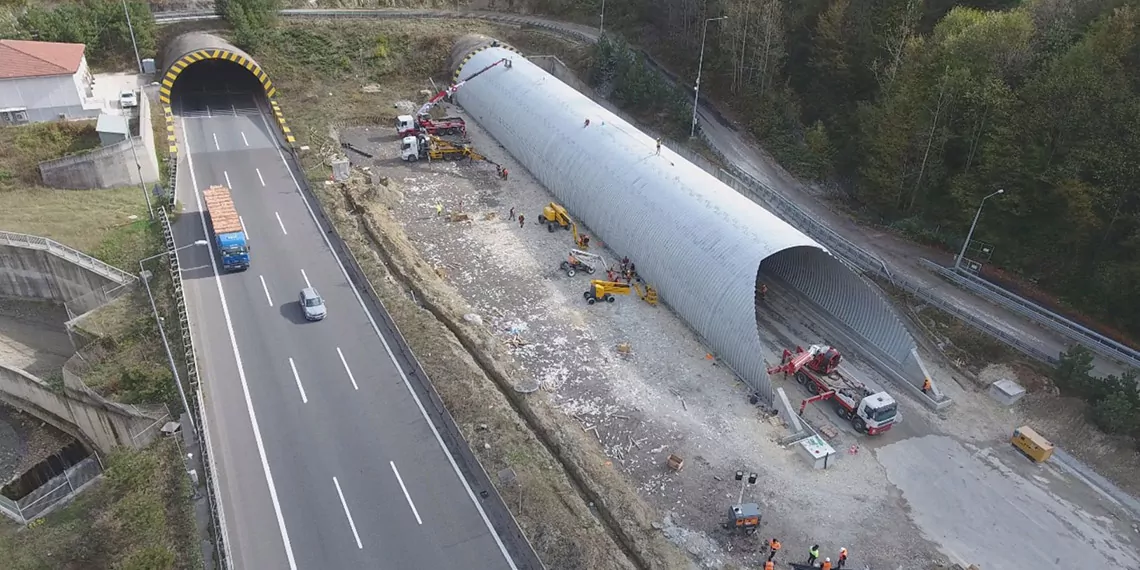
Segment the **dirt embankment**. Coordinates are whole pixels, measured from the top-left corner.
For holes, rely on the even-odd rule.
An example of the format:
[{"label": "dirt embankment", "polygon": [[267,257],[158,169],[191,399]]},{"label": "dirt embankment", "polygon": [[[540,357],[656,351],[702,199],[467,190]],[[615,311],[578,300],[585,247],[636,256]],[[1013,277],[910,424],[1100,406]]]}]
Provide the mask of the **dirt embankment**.
[{"label": "dirt embankment", "polygon": [[501,344],[484,325],[463,319],[472,309],[455,300],[462,298],[420,255],[381,201],[398,193],[393,180],[388,187],[364,188],[359,184],[319,187],[318,194],[394,320],[398,323],[485,469],[492,474],[508,468],[516,471],[518,483],[496,485],[547,567],[563,569],[645,568],[680,569],[693,567],[690,559],[660,533],[660,518],[637,494],[632,485],[612,466],[590,434],[557,411],[543,391],[524,395],[513,388],[515,380],[524,377]]}]

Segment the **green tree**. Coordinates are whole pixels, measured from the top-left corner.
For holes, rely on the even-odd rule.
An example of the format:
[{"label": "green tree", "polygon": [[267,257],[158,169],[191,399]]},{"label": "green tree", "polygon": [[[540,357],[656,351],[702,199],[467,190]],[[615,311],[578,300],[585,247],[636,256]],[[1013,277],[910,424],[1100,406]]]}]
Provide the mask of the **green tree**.
[{"label": "green tree", "polygon": [[280,0],[216,0],[216,8],[230,24],[234,30],[234,43],[245,51],[254,52],[262,45],[265,40],[266,34],[271,33],[275,25],[278,12],[281,8]]},{"label": "green tree", "polygon": [[[19,17],[16,37],[35,40],[86,44],[88,60],[95,64],[103,63],[108,60],[131,61],[133,66],[134,54],[130,31],[122,3],[115,0],[86,0],[75,3],[65,3],[49,6],[33,4]],[[156,25],[148,4],[134,0],[126,3],[141,57],[153,56],[156,51]]]}]

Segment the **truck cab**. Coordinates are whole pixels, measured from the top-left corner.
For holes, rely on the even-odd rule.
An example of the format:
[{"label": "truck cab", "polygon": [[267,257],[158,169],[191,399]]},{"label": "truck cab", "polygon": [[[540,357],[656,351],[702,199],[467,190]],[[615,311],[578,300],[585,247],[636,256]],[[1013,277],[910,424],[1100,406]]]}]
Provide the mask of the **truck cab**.
[{"label": "truck cab", "polygon": [[[878,435],[890,429],[898,419],[898,404],[887,392],[878,392],[862,399],[856,411],[852,420],[857,431],[865,431],[869,435]],[[861,423],[864,429],[859,429]]]},{"label": "truck cab", "polygon": [[399,135],[404,136],[412,135],[416,134],[418,127],[417,123],[411,115],[401,115],[396,117],[396,128]]},{"label": "truck cab", "polygon": [[250,265],[249,246],[243,232],[234,232],[217,235],[217,244],[221,259],[223,268],[227,271],[236,271],[248,269]]},{"label": "truck cab", "polygon": [[401,142],[401,159],[405,161],[415,161],[422,157],[424,152],[420,137],[413,135],[404,137]]}]

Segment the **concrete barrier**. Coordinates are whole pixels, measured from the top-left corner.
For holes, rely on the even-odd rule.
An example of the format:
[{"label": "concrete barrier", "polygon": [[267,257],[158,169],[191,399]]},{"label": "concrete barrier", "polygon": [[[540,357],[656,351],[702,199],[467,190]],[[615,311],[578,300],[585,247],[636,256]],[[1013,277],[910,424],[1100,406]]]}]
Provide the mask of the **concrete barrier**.
[{"label": "concrete barrier", "polygon": [[109,188],[139,184],[150,184],[159,181],[159,169],[151,120],[149,99],[140,96],[138,131],[126,140],[84,153],[64,157],[40,163],[39,168],[44,185],[55,188],[68,189],[82,189]]},{"label": "concrete barrier", "polygon": [[76,390],[66,386],[57,392],[40,379],[26,372],[0,364],[0,399],[9,405],[47,422],[105,454],[122,445],[137,449],[144,447],[159,436],[162,423],[171,419],[165,405],[156,405],[145,408],[111,402],[89,391]]},{"label": "concrete barrier", "polygon": [[137,281],[134,276],[67,246],[43,237],[0,231],[0,296],[50,301],[66,305],[72,318],[89,311],[116,297]]}]

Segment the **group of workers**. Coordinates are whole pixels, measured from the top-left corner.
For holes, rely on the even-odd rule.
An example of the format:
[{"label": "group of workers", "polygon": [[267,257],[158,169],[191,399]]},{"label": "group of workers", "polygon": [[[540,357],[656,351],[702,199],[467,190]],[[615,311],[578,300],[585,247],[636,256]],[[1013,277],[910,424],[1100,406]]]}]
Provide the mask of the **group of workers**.
[{"label": "group of workers", "polygon": [[616,271],[612,268],[608,269],[608,279],[612,282],[619,282],[624,281],[628,284],[640,279],[637,274],[635,264],[630,261],[628,257],[623,257],[619,266]]},{"label": "group of workers", "polygon": [[[830,557],[825,557],[818,567],[822,570],[840,570],[844,568],[848,557],[848,553],[846,548],[842,547],[839,551],[836,563],[833,564]],[[773,538],[768,542],[769,556],[764,566],[764,570],[775,570],[775,559],[782,546],[780,542],[777,538]],[[820,547],[817,543],[810,548],[806,562],[806,566],[815,567],[819,559],[820,551]]]}]

